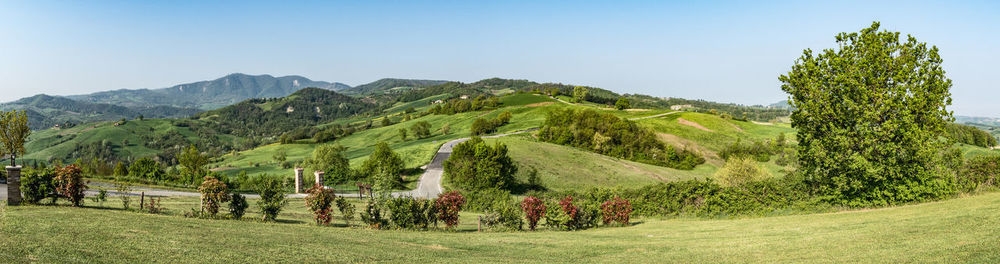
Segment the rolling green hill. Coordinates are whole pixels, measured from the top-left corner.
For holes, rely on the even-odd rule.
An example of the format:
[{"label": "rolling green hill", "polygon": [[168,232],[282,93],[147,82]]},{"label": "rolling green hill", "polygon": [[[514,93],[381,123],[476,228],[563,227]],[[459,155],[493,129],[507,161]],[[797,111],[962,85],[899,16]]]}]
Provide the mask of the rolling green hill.
[{"label": "rolling green hill", "polygon": [[372,94],[395,93],[402,92],[416,88],[442,84],[448,81],[436,80],[420,80],[404,79],[384,78],[377,81],[338,91],[350,95],[367,95]]}]

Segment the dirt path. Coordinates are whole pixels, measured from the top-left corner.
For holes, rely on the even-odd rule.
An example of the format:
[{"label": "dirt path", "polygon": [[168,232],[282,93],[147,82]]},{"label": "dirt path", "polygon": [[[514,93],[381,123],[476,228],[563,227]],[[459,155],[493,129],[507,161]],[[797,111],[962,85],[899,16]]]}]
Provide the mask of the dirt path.
[{"label": "dirt path", "polygon": [[705,131],[710,132],[714,132],[714,131],[703,126],[695,122],[683,119],[684,118],[678,118],[678,123],[696,128]]},{"label": "dirt path", "polygon": [[639,120],[651,118],[655,118],[681,112],[683,111],[674,111],[672,112],[664,113],[651,116],[641,117],[635,118],[631,118],[628,120],[636,121],[634,120]]}]

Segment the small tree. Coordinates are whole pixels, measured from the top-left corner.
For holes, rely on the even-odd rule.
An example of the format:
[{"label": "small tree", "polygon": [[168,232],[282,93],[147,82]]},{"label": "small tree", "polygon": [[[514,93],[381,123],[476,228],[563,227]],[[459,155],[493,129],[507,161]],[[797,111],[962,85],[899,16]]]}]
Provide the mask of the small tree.
[{"label": "small tree", "polygon": [[456,191],[451,191],[446,193],[445,193],[435,200],[435,205],[438,209],[438,218],[445,223],[448,228],[451,228],[455,226],[459,223],[459,213],[466,202],[465,198]]},{"label": "small tree", "polygon": [[189,147],[178,155],[178,160],[181,166],[181,173],[187,181],[189,183],[194,183],[197,178],[201,176],[206,175],[208,171],[205,168],[209,161],[208,157],[200,153],[194,145],[190,145]]},{"label": "small tree", "polygon": [[538,221],[545,216],[546,208],[546,204],[542,200],[532,196],[528,196],[522,201],[521,206],[523,210],[528,221],[529,228],[532,232],[536,229]]},{"label": "small tree", "polygon": [[492,133],[494,128],[492,123],[486,119],[480,118],[476,118],[478,119],[474,120],[470,128],[472,136],[477,136]]},{"label": "small tree", "polygon": [[124,163],[120,162],[117,162],[113,172],[113,175],[117,177],[126,176],[128,175],[128,170]]},{"label": "small tree", "polygon": [[387,143],[383,142],[376,143],[375,149],[366,161],[362,164],[362,170],[365,174],[374,179],[375,183],[373,187],[375,191],[382,193],[387,193],[396,188],[402,186],[402,180],[400,176],[403,169],[403,162],[399,155],[391,150]]},{"label": "small tree", "polygon": [[404,128],[400,128],[398,131],[400,135],[402,141],[406,141],[407,139],[407,130]]},{"label": "small tree", "polygon": [[130,165],[128,170],[128,174],[132,177],[151,180],[160,180],[164,179],[165,174],[159,164],[155,161],[147,157],[144,157],[134,162]]},{"label": "small tree", "polygon": [[443,135],[446,135],[450,133],[450,124],[445,124],[440,130]]},{"label": "small tree", "polygon": [[615,106],[615,108],[618,110],[625,110],[631,108],[631,105],[629,99],[625,97],[621,97],[616,101]]},{"label": "small tree", "polygon": [[320,184],[316,184],[307,190],[308,195],[305,199],[305,204],[313,213],[317,225],[329,225],[332,219],[332,204],[336,198],[333,190],[326,188]]},{"label": "small tree", "polygon": [[201,194],[202,205],[203,209],[209,213],[213,217],[217,214],[222,203],[228,202],[229,198],[228,187],[225,183],[212,176],[205,176],[203,181],[198,190]]},{"label": "small tree", "polygon": [[613,222],[616,222],[624,226],[628,224],[630,220],[630,215],[633,210],[629,201],[616,196],[614,199],[607,201],[601,204],[601,208],[603,219],[603,223],[607,225]]},{"label": "small tree", "polygon": [[126,210],[128,210],[131,202],[131,194],[130,196],[132,190],[130,185],[120,180],[115,182],[114,186],[116,191],[119,195],[120,200],[122,201],[123,207]]},{"label": "small tree", "polygon": [[573,98],[576,103],[581,103],[585,101],[588,97],[588,89],[587,87],[579,86],[575,86],[573,92]]},{"label": "small tree", "polygon": [[82,176],[82,171],[79,166],[73,164],[56,170],[56,179],[55,177],[57,193],[66,198],[75,206],[82,206],[84,198],[84,193],[87,188]]},{"label": "small tree", "polygon": [[336,200],[336,205],[344,218],[346,226],[350,226],[350,221],[354,218],[355,210],[355,206],[349,202],[346,198],[342,196],[338,196]]},{"label": "small tree", "polygon": [[10,155],[10,166],[16,166],[15,159],[25,153],[24,144],[31,131],[29,127],[27,116],[25,111],[21,110],[13,110],[0,113],[0,143],[2,143],[2,148],[0,148],[0,155],[5,154]]},{"label": "small tree", "polygon": [[272,156],[272,158],[276,163],[281,164],[287,160],[287,153],[285,149],[281,148],[276,151]]},{"label": "small tree", "polygon": [[287,203],[285,196],[284,189],[282,185],[282,179],[273,176],[263,175],[257,178],[255,190],[261,197],[256,204],[260,207],[264,221],[274,221],[282,209]]},{"label": "small tree", "polygon": [[425,121],[420,121],[410,127],[411,131],[412,131],[414,136],[421,139],[425,138],[430,137],[431,133],[430,131],[431,125],[429,122]]},{"label": "small tree", "polygon": [[459,144],[454,147],[452,154],[444,163],[444,170],[450,182],[461,187],[474,190],[489,188],[510,189],[516,182],[515,175],[518,169],[509,155],[506,145],[498,143],[491,147],[478,137],[474,137],[470,140]]},{"label": "small tree", "polygon": [[229,205],[229,211],[231,216],[235,219],[242,219],[242,217],[245,213],[245,211],[249,206],[244,196],[238,193],[232,193],[231,197],[231,201]]},{"label": "small tree", "polygon": [[319,145],[313,152],[313,157],[306,161],[306,166],[313,170],[325,172],[324,176],[328,179],[327,182],[337,184],[350,180],[352,173],[348,159],[344,157],[343,153],[347,149],[339,145],[327,145]]}]

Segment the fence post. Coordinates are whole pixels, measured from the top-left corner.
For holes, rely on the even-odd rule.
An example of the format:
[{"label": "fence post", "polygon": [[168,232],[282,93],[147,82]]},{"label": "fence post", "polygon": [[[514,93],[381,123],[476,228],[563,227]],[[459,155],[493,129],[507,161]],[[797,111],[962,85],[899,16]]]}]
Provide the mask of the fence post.
[{"label": "fence post", "polygon": [[478,223],[477,232],[481,232],[482,228],[482,216],[478,216]]},{"label": "fence post", "polygon": [[[140,209],[141,210],[145,209],[144,208],[144,196],[145,198],[144,192],[141,192]],[[127,195],[129,194],[124,194]]]}]

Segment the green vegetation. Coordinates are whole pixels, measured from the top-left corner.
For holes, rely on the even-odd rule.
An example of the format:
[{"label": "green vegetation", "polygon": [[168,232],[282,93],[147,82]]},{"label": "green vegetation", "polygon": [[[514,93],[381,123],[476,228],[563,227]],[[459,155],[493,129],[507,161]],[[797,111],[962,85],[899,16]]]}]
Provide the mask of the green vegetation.
[{"label": "green vegetation", "polygon": [[373,189],[381,193],[386,193],[397,188],[401,187],[402,183],[401,173],[404,168],[403,162],[399,155],[391,150],[388,144],[384,142],[380,142],[375,145],[375,149],[372,153],[368,160],[365,161],[361,168],[361,172],[368,177],[373,183]]},{"label": "green vegetation", "polygon": [[476,190],[492,188],[510,190],[516,183],[515,174],[518,169],[509,156],[507,147],[500,143],[495,143],[492,147],[488,145],[479,137],[475,137],[470,140],[460,143],[453,148],[451,156],[444,163],[444,172],[450,184],[469,190]]},{"label": "green vegetation", "polygon": [[[31,262],[83,262],[95,259],[128,262],[153,262],[166,259],[178,262],[220,262],[238,258],[258,262],[320,262],[333,259],[351,262],[563,262],[570,258],[584,262],[661,262],[666,259],[682,262],[798,262],[821,260],[837,262],[964,262],[987,263],[1000,261],[1000,254],[995,249],[1000,247],[1000,222],[995,216],[1000,214],[1000,194],[993,193],[945,201],[881,209],[818,214],[723,220],[642,218],[639,224],[625,228],[599,228],[567,233],[550,231],[505,233],[382,231],[347,228],[318,227],[311,224],[312,215],[299,199],[290,204],[287,219],[298,224],[275,224],[250,221],[223,221],[85,208],[38,206],[0,207],[0,233],[6,239],[0,240],[0,261],[8,263]],[[163,200],[169,214],[197,206],[197,198],[168,198]],[[475,230],[476,215],[464,214],[457,230]],[[64,239],[51,233],[73,234],[77,239]],[[276,251],[273,245],[293,245]],[[333,244],[320,241],[339,241]]]},{"label": "green vegetation", "polygon": [[782,89],[792,96],[791,105],[796,108],[792,115],[792,125],[798,129],[799,163],[808,185],[819,194],[833,196],[833,202],[853,206],[885,205],[938,199],[950,194],[953,188],[946,168],[939,167],[936,158],[946,145],[940,139],[952,114],[945,107],[951,103],[949,88],[953,85],[941,67],[942,60],[936,47],[928,47],[911,36],[901,43],[899,32],[879,31],[880,24],[876,22],[857,33],[841,33],[836,36],[839,49],[826,49],[817,56],[807,49],[787,75],[781,75]]},{"label": "green vegetation", "polygon": [[539,138],[543,141],[586,149],[611,156],[650,164],[682,169],[691,169],[704,162],[703,158],[685,150],[677,151],[672,147],[658,140],[649,129],[641,127],[631,121],[610,114],[600,113],[594,110],[576,110],[568,109],[561,111],[552,111],[547,117],[545,124],[539,132]]},{"label": "green vegetation", "polygon": [[988,132],[972,126],[953,123],[949,123],[946,128],[947,137],[959,143],[977,146],[985,148],[991,148],[997,145],[997,138],[992,135]]},{"label": "green vegetation", "polygon": [[13,110],[11,111],[0,112],[0,156],[5,155],[9,155],[10,162],[10,166],[17,166],[15,160],[25,153],[25,149],[24,144],[31,132],[29,126],[27,116],[24,111]]}]

